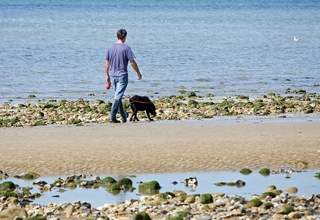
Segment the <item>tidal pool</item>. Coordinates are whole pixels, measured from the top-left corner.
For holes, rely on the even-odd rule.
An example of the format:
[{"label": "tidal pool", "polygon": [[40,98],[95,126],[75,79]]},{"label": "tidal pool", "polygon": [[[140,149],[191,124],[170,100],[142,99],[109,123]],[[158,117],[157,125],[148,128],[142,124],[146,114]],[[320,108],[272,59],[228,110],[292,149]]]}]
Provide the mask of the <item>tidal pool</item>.
[{"label": "tidal pool", "polygon": [[[138,191],[139,182],[143,182],[153,180],[157,180],[162,187],[160,192],[165,192],[178,190],[182,190],[190,194],[222,192],[228,195],[237,195],[249,198],[256,194],[264,193],[269,185],[276,185],[278,189],[286,190],[286,188],[294,186],[298,188],[298,195],[305,196],[309,196],[320,193],[320,180],[314,177],[317,170],[307,170],[307,171],[292,173],[289,178],[284,174],[272,174],[269,176],[262,176],[257,170],[248,175],[244,175],[237,171],[224,171],[202,172],[167,173],[144,174],[133,176],[113,176],[116,180],[124,177],[128,177],[133,181],[133,185],[136,189],[132,192],[122,192],[117,195],[112,194],[102,187],[95,189],[88,189],[78,187],[74,189],[68,189],[64,192],[59,192],[59,188],[54,188],[49,192],[44,192],[41,197],[34,200],[34,203],[44,205],[51,203],[62,203],[79,201],[91,203],[92,206],[97,207],[101,206],[107,203],[120,203],[132,199],[137,199],[141,196]],[[226,186],[217,186],[213,183],[222,182],[234,182],[238,180],[242,180],[246,183],[244,187]],[[13,178],[5,179],[12,181],[20,186],[32,186],[35,193],[38,189],[32,185],[34,181],[29,181]],[[183,180],[190,177],[195,177],[199,180],[196,188],[185,187]],[[49,183],[53,183],[59,176],[41,177],[36,181],[43,180]],[[173,181],[179,182],[174,186]],[[90,179],[95,178],[95,176],[87,178]],[[109,175],[98,175],[104,177]]]}]

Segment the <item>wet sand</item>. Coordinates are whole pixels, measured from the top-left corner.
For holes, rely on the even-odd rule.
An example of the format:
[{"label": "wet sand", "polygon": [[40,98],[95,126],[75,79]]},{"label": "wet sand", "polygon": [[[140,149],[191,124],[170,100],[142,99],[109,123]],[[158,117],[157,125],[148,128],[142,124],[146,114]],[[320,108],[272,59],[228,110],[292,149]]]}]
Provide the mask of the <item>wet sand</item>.
[{"label": "wet sand", "polygon": [[43,175],[54,175],[86,173],[99,174],[127,174],[161,172],[204,171],[213,170],[236,170],[245,167],[255,168],[266,167],[276,168],[287,164],[292,165],[300,160],[308,162],[310,168],[320,168],[320,121],[311,122],[307,120],[302,121],[286,120],[261,121],[257,119],[253,120],[234,120],[229,121],[219,120],[200,121],[154,122],[129,123],[122,125],[103,124],[79,127],[71,126],[54,126],[22,128],[0,128],[0,169],[12,174],[17,174],[28,171],[35,171]]}]

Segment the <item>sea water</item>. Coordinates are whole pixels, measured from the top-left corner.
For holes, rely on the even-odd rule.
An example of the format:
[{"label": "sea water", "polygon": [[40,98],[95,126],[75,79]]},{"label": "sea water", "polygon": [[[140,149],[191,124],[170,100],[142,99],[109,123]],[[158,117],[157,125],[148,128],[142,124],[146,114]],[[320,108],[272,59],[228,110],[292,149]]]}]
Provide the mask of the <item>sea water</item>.
[{"label": "sea water", "polygon": [[153,96],[171,95],[182,89],[198,91],[199,94],[212,93],[217,96],[231,96],[240,94],[254,96],[258,96],[271,91],[282,93],[289,87],[303,89],[312,92],[320,92],[320,0],[239,0],[233,1],[213,0],[69,0],[0,0],[0,102],[16,101],[24,102],[30,94],[36,95],[36,99],[111,99],[113,92],[104,90],[104,73],[103,66],[106,48],[110,47],[115,41],[115,33],[120,28],[126,28],[128,32],[128,43],[134,52],[143,74],[143,81],[137,81],[132,70],[129,71],[130,78],[127,95],[135,94]]},{"label": "sea water", "polygon": [[[106,190],[106,188],[102,187],[95,189],[88,189],[82,188],[68,189],[67,187],[65,192],[60,192],[58,188],[54,188],[49,192],[44,192],[41,197],[37,198],[33,203],[45,205],[51,203],[60,203],[81,201],[90,203],[95,207],[102,206],[107,203],[117,204],[132,199],[137,199],[141,198],[142,193],[139,193],[138,186],[141,181],[144,182],[154,180],[158,181],[161,187],[160,192],[172,192],[178,190],[182,190],[189,194],[214,193],[224,193],[228,196],[241,196],[249,199],[254,196],[261,194],[266,191],[268,186],[274,185],[279,189],[284,191],[289,187],[298,187],[297,195],[305,197],[320,194],[320,180],[314,177],[317,172],[316,170],[308,170],[303,172],[288,174],[272,174],[269,176],[263,176],[256,171],[248,175],[243,175],[236,171],[222,171],[200,172],[163,173],[143,174],[132,176],[128,176],[133,182],[133,187],[136,188],[133,192],[124,192],[114,195]],[[1,182],[9,180],[20,186],[29,186],[34,188],[32,192],[37,192],[37,188],[32,185],[33,181],[28,181],[14,178],[10,178]],[[238,180],[245,181],[245,186],[241,187],[229,186],[216,186],[215,183],[220,182],[234,182]],[[183,182],[185,178],[196,177],[198,181],[197,187],[187,187]],[[48,177],[41,177],[35,181],[43,180],[49,183],[53,183],[57,176],[50,176]],[[127,176],[112,176],[118,180]],[[101,175],[102,178],[108,175]],[[95,179],[94,175],[91,179]],[[174,180],[177,184],[173,184]]]}]

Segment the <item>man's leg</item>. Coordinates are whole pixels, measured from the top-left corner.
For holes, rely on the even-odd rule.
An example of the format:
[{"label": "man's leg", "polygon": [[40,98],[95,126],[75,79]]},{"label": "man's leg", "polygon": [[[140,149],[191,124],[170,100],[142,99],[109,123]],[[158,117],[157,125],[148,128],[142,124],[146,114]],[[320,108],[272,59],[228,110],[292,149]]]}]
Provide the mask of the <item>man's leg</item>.
[{"label": "man's leg", "polygon": [[128,83],[128,75],[124,75],[124,76],[117,77],[113,77],[115,91],[114,100],[112,107],[111,114],[111,121],[113,122],[120,122],[118,121],[117,121],[116,116],[117,112],[119,111],[122,117],[124,122],[126,121],[126,115],[123,110],[122,102],[122,98],[123,96]]},{"label": "man's leg", "polygon": [[122,101],[123,96],[125,91],[128,84],[128,76],[126,75],[119,77],[119,85],[118,83],[119,91],[119,112],[122,118],[122,122],[126,123],[125,122],[127,121],[128,113],[124,111]]},{"label": "man's leg", "polygon": [[117,113],[119,108],[119,100],[117,99],[118,95],[117,93],[118,89],[118,81],[117,77],[112,77],[111,80],[112,78],[112,83],[115,91],[113,105],[112,103],[111,114],[111,122],[118,122],[120,121],[117,121],[116,116]]}]

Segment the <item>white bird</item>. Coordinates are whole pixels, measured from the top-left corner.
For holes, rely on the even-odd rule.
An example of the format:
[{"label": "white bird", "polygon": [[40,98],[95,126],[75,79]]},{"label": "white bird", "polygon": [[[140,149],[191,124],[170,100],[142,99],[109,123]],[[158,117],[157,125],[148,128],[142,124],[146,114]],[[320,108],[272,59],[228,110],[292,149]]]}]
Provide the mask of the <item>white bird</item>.
[{"label": "white bird", "polygon": [[293,40],[294,42],[298,42],[300,39],[295,36],[294,35]]}]

